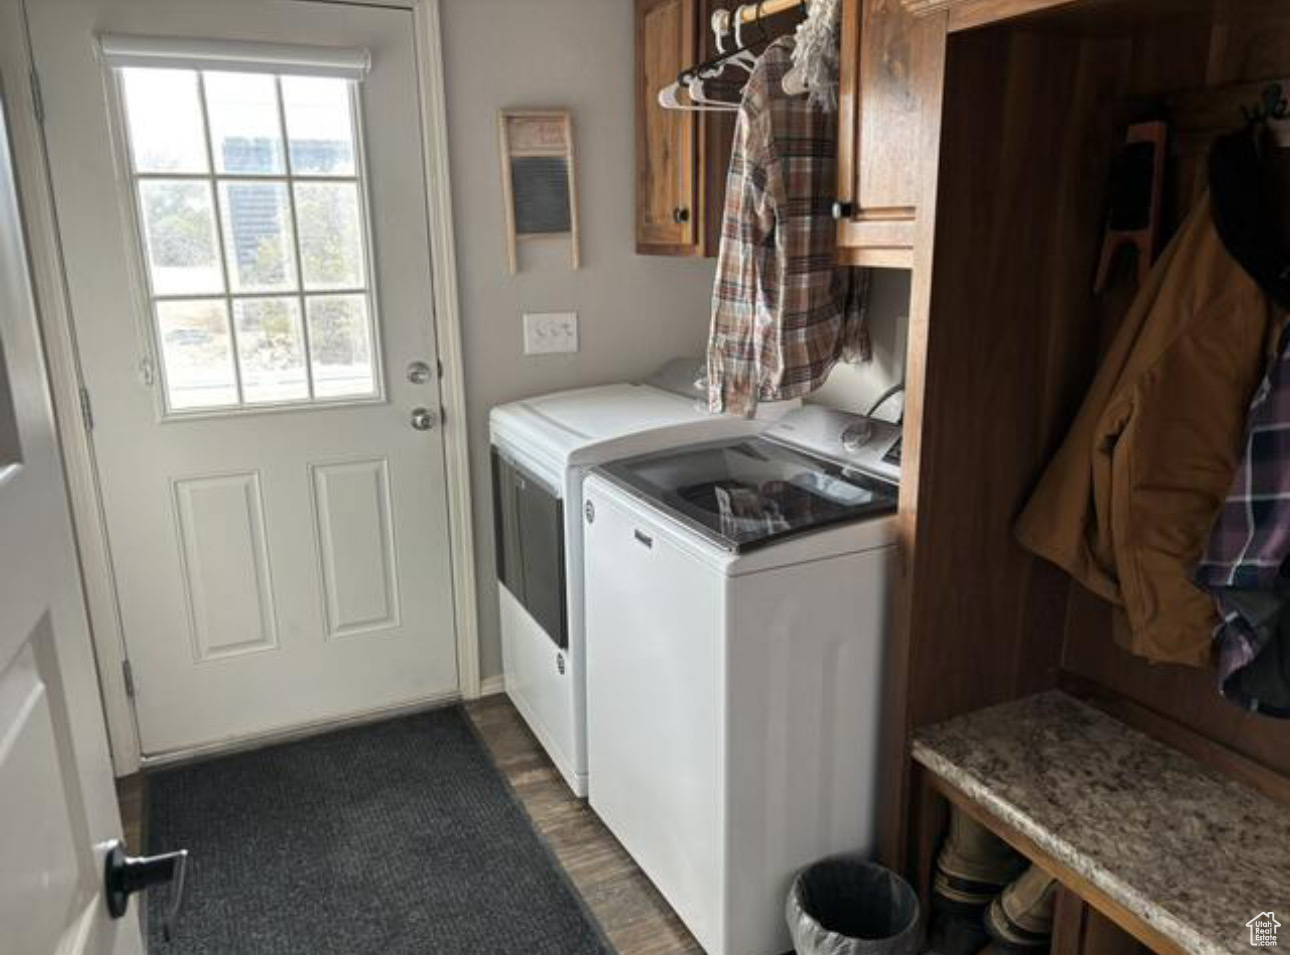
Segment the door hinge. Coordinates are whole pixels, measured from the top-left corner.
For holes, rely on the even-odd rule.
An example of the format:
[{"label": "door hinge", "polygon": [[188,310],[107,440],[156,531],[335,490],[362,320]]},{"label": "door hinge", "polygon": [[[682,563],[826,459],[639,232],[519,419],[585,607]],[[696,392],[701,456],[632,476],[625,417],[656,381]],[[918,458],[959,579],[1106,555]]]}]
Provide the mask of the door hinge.
[{"label": "door hinge", "polygon": [[126,693],[129,698],[134,698],[136,694],[136,690],[131,663],[127,658],[122,663],[123,676],[125,689]]},{"label": "door hinge", "polygon": [[87,431],[92,431],[94,427],[94,420],[91,401],[90,394],[87,388],[83,386],[79,389],[80,405],[84,426]]},{"label": "door hinge", "polygon": [[444,372],[444,367],[443,363],[441,359],[436,359],[437,374],[440,380],[442,380]]},{"label": "door hinge", "polygon": [[39,76],[36,70],[32,69],[30,76],[31,93],[33,113],[38,124],[43,125],[45,118],[45,109]]}]

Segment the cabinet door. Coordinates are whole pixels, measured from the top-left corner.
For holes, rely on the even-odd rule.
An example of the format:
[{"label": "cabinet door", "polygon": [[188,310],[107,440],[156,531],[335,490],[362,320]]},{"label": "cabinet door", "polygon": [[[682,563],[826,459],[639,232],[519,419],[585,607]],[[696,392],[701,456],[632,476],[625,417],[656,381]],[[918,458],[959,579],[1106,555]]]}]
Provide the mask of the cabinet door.
[{"label": "cabinet door", "polygon": [[843,0],[839,141],[838,242],[844,258],[856,264],[909,266],[919,201],[921,149],[925,127],[939,108],[944,41],[935,18],[921,19],[910,16],[900,0]]},{"label": "cabinet door", "polygon": [[701,253],[697,239],[697,122],[695,113],[663,109],[657,101],[658,91],[676,80],[678,73],[696,63],[696,0],[636,0],[637,78],[637,246],[638,252],[687,255]]}]

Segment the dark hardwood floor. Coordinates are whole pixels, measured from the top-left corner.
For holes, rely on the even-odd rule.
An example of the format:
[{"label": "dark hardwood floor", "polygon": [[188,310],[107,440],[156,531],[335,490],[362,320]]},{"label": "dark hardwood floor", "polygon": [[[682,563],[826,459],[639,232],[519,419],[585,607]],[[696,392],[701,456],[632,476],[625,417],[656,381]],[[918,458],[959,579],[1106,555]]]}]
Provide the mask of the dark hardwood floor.
[{"label": "dark hardwood floor", "polygon": [[[507,698],[499,694],[466,704],[466,709],[496,763],[517,794],[539,833],[543,836],[620,955],[702,955],[702,950],[669,906],[584,801],[575,798]],[[117,781],[127,847],[136,854],[145,850],[146,776],[136,775]]]},{"label": "dark hardwood floor", "polygon": [[584,802],[575,798],[507,698],[501,694],[467,704],[467,710],[497,763],[520,798],[539,832],[543,835],[620,955],[703,955],[703,951],[672,910],[618,842]]}]

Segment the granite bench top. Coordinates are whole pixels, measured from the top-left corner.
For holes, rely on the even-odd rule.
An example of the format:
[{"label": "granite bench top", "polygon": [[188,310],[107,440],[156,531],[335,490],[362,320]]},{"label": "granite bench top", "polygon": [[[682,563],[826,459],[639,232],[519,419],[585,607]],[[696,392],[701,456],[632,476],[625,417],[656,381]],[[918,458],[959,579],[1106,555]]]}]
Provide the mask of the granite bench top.
[{"label": "granite bench top", "polygon": [[912,757],[1182,948],[1198,955],[1253,952],[1247,921],[1269,911],[1280,916],[1280,946],[1290,948],[1290,809],[1204,766],[1191,758],[1062,693],[1051,691],[951,719],[917,733]]}]

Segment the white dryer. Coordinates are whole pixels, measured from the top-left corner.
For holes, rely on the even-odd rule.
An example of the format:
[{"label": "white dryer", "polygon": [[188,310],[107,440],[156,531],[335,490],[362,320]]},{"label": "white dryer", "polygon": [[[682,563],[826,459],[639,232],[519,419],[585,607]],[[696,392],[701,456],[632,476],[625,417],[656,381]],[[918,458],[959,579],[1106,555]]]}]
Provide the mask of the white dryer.
[{"label": "white dryer", "polygon": [[698,359],[681,359],[668,364],[644,384],[618,384],[567,391],[498,406],[490,412],[499,602],[506,692],[574,792],[585,797],[588,777],[586,737],[582,495],[583,478],[590,467],[617,459],[708,440],[759,433],[799,402],[763,406],[763,417],[750,420],[708,414],[700,381],[704,367]]}]

